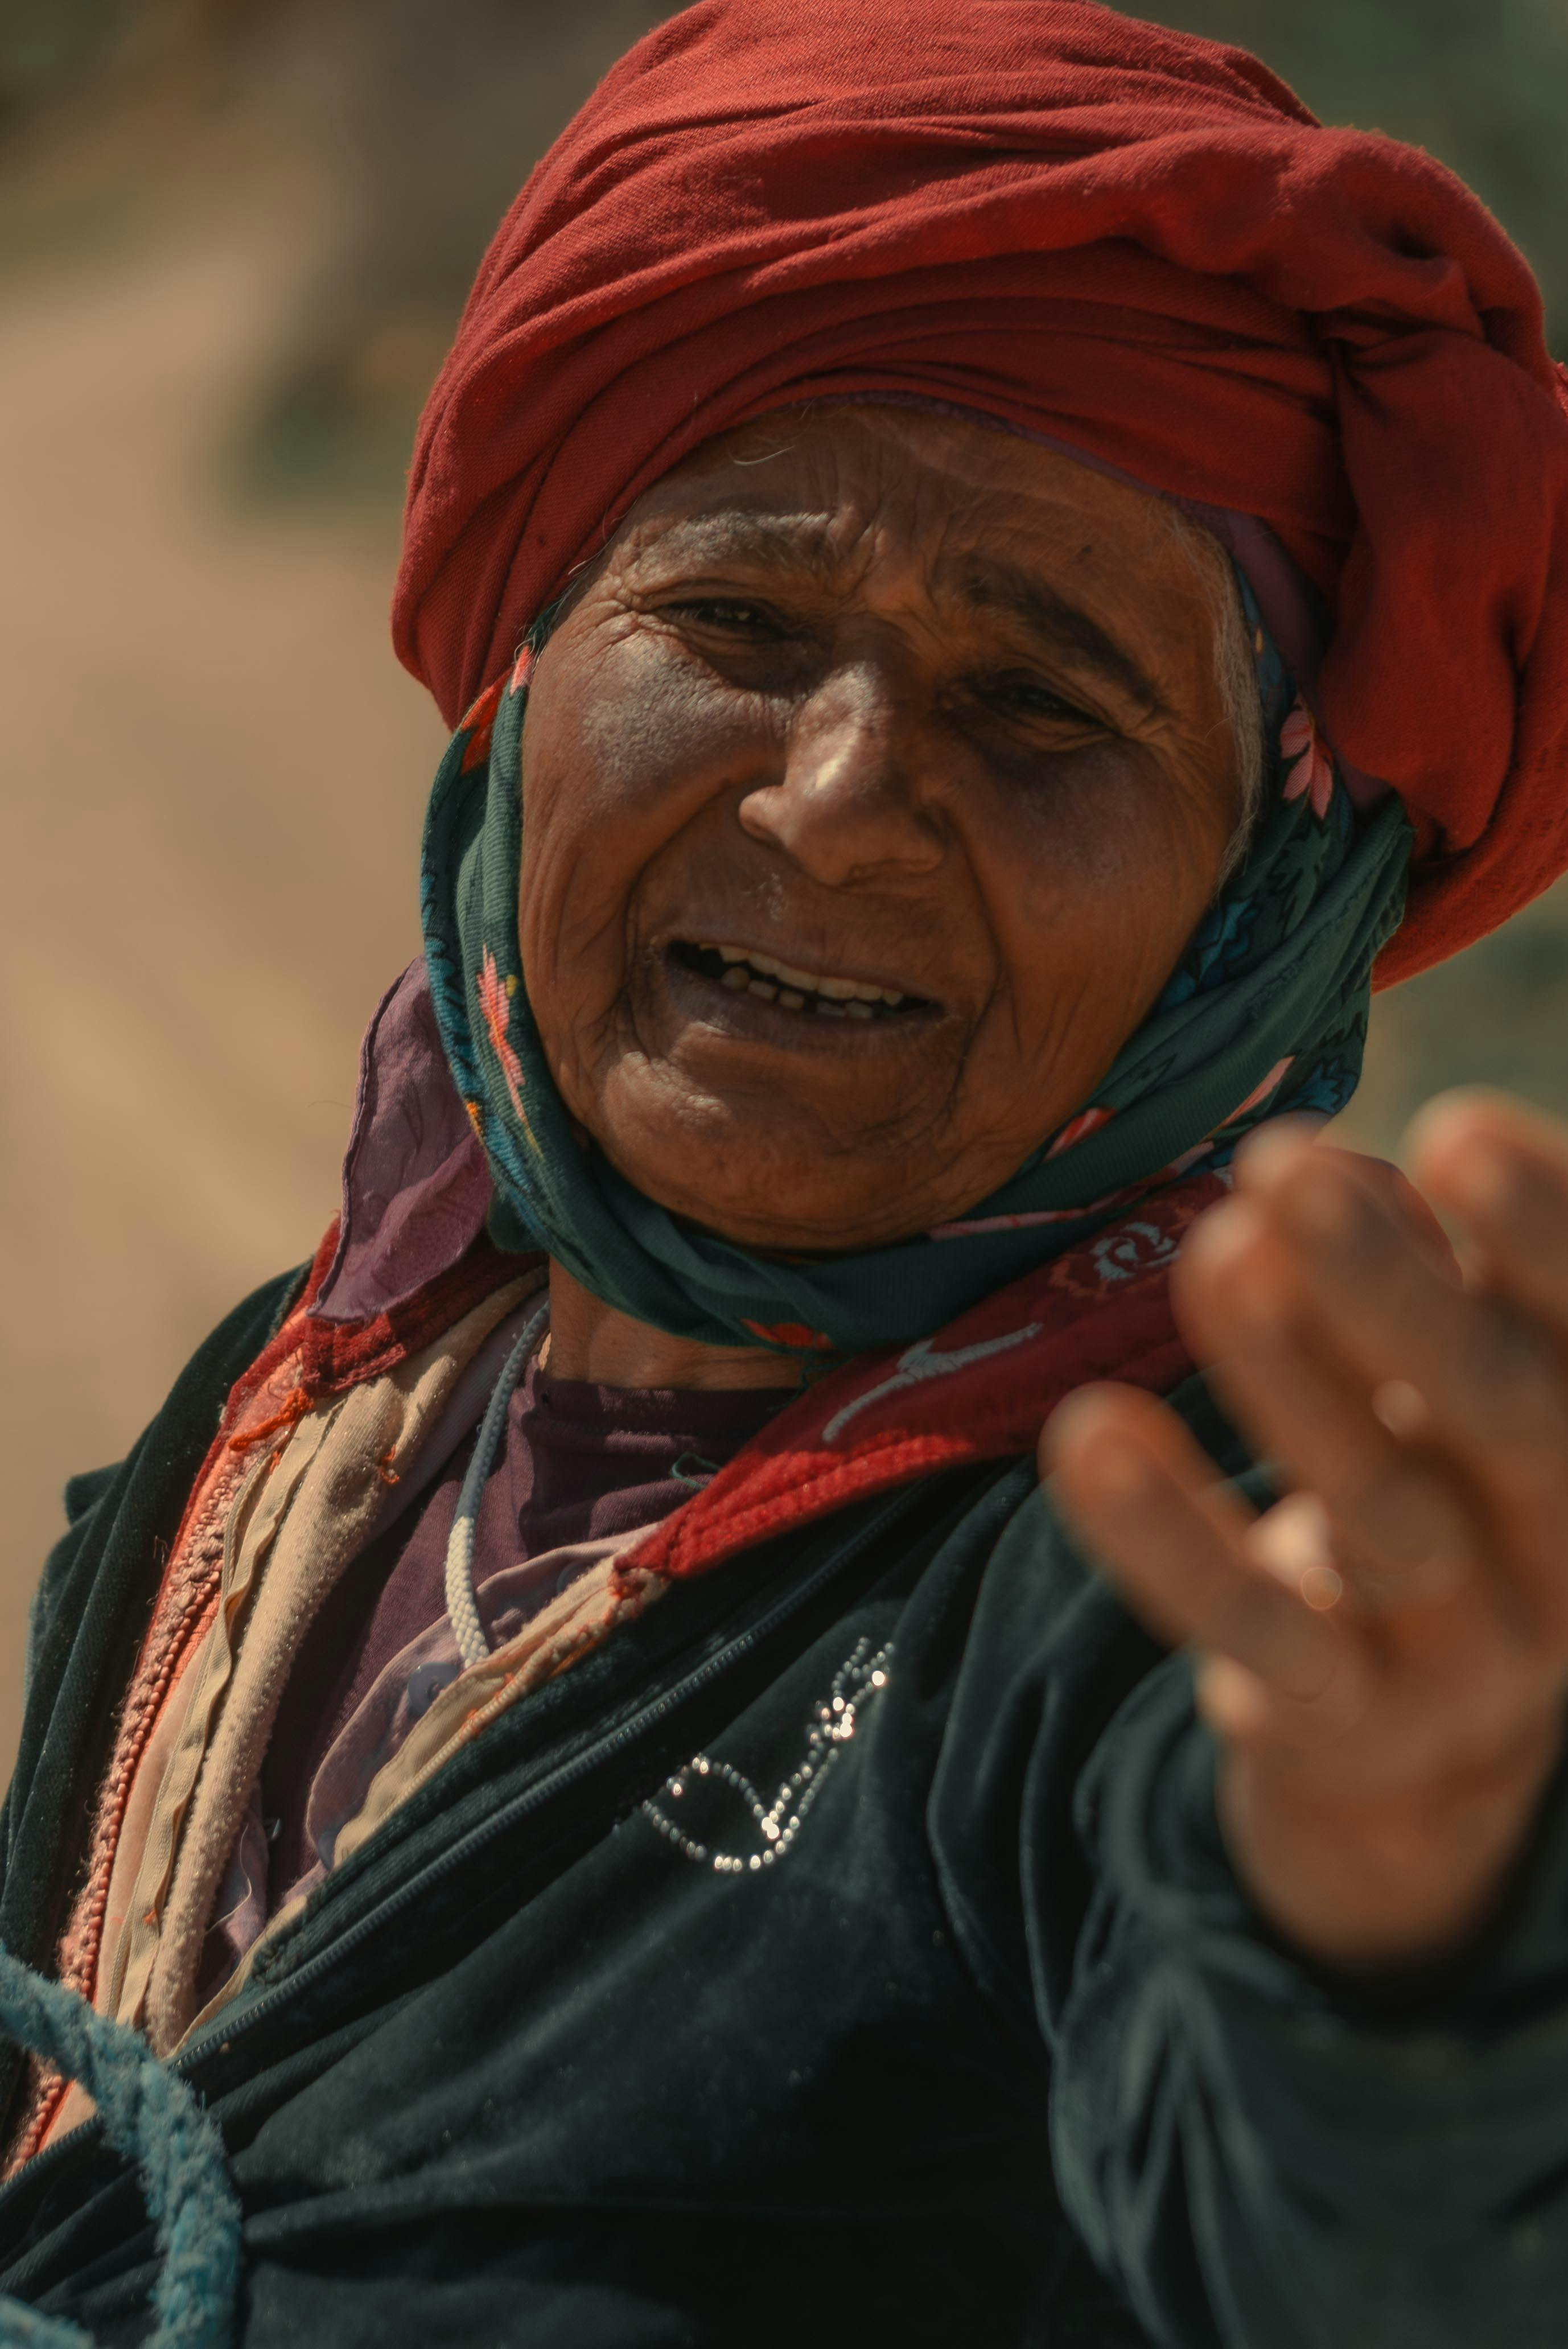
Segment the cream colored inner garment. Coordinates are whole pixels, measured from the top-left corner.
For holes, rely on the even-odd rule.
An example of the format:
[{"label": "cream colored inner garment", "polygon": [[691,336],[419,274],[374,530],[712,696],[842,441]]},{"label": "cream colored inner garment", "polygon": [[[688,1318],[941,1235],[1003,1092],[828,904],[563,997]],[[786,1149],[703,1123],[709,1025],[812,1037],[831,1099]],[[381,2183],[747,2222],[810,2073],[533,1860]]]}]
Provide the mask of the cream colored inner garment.
[{"label": "cream colored inner garment", "polygon": [[[446,1410],[465,1373],[494,1334],[542,1284],[537,1271],[494,1292],[420,1355],[308,1413],[246,1476],[232,1504],[225,1530],[220,1594],[214,1619],[178,1678],[138,1767],[112,1868],[93,2004],[146,2034],[158,2054],[169,2054],[189,2030],[196,1977],[217,1889],[250,1800],[284,1688],[312,1620],[343,1572],[420,1481],[417,1465],[428,1442],[447,1432]],[[73,2084],[45,2139],[57,2137],[89,2115],[92,2102]],[[383,1464],[397,1459],[402,1485],[388,1485]]]}]

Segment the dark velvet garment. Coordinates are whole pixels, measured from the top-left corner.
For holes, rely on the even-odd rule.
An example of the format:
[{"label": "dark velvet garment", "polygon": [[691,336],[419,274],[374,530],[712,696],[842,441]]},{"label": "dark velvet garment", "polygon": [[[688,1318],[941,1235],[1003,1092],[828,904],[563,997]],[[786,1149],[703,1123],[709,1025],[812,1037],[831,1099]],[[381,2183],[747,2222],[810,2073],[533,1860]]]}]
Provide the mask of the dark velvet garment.
[{"label": "dark velvet garment", "polygon": [[[382,1826],[260,1959],[251,1988],[174,2059],[222,2132],[245,2226],[239,2349],[409,2349],[481,2342],[559,2349],[793,2349],[820,2334],[923,2349],[1562,2349],[1568,2277],[1568,1808],[1554,1786],[1510,1919],[1466,1972],[1399,2022],[1312,1977],[1261,1923],[1225,1861],[1188,1661],[1162,1653],[1077,1555],[1026,1461],[949,1472],[794,1530],[669,1595],[491,1725]],[[258,1348],[281,1292],[242,1309],[199,1357],[124,1468],[73,1485],[74,1527],[49,1560],[33,1617],[27,1715],[4,1826],[0,1938],[27,1962],[46,1961],[137,1625],[224,1395]],[[102,2349],[144,2344],[155,2249],[140,2189],[94,2118],[0,2188],[0,2288],[85,2324]],[[1195,1380],[1171,1399],[1224,1474],[1246,1467]]]},{"label": "dark velvet garment", "polygon": [[[615,1533],[634,1531],[666,1516],[790,1399],[789,1389],[640,1391],[556,1379],[533,1364],[511,1399],[505,1439],[481,1500],[475,1546],[475,1571],[481,1617],[494,1640],[514,1626],[487,1619],[483,1584],[493,1568]],[[304,1831],[310,1790],[321,1764],[385,1668],[444,1613],[445,1552],[474,1440],[470,1436],[452,1456],[413,1511],[401,1515],[355,1562],[319,1612],[288,1682],[263,1772],[262,1804],[271,1844],[268,1906],[274,1909],[316,1859]]]}]

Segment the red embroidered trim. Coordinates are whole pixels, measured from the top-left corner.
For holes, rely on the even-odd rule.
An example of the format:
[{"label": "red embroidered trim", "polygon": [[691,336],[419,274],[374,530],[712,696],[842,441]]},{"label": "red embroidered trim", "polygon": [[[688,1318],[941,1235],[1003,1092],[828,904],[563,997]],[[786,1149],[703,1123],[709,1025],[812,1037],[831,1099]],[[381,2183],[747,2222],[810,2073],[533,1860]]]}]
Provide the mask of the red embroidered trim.
[{"label": "red embroidered trim", "polygon": [[[1181,1233],[1227,1186],[1210,1174],[1143,1204],[1137,1215],[992,1296],[929,1341],[858,1358],[822,1380],[776,1418],[699,1492],[618,1559],[616,1575],[651,1572],[675,1579],[698,1576],[767,1538],[860,1499],[950,1466],[1030,1453],[1052,1408],[1078,1385],[1109,1377],[1157,1392],[1169,1392],[1192,1367],[1171,1317],[1167,1276]],[[862,1423],[847,1443],[839,1440],[852,1421]]]}]

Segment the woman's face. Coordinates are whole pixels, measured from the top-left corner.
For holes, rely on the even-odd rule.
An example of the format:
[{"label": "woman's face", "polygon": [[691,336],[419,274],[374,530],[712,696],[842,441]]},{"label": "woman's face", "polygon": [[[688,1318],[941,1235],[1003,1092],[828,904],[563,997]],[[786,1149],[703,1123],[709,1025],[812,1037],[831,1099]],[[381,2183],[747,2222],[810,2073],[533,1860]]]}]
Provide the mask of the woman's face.
[{"label": "woman's face", "polygon": [[538,660],[522,741],[526,839],[520,910],[524,979],[554,1078],[572,1113],[642,1192],[706,1227],[758,1247],[842,1250],[882,1244],[956,1217],[995,1188],[1083,1102],[1155,999],[1215,888],[1243,797],[1215,657],[1218,602],[1194,550],[1151,497],[1045,449],[962,420],[893,408],[853,407],[767,419],[704,447],[636,505]]}]

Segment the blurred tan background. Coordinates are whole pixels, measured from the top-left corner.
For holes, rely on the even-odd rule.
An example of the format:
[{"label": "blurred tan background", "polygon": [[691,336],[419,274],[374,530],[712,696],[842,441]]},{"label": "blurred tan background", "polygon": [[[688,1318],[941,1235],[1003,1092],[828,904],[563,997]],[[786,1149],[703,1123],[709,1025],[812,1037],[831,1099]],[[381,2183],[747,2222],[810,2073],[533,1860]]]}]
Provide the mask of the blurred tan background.
[{"label": "blurred tan background", "polygon": [[[120,1455],[201,1336],[250,1286],[309,1254],[334,1207],[361,1029],[382,987],[417,948],[416,854],[423,798],[443,740],[436,713],[391,657],[386,623],[404,462],[415,416],[490,229],[542,147],[613,57],[666,10],[652,0],[588,0],[571,12],[534,0],[0,0],[0,1775],[14,1751],[26,1598],[59,1519],[65,1475]],[[1149,13],[1254,47],[1323,112],[1420,140],[1471,179],[1532,254],[1568,342],[1568,16],[1560,0],[1341,0],[1306,12],[1288,0],[1201,0]],[[1443,1083],[1489,1078],[1568,1112],[1568,896],[1560,891],[1460,963],[1380,1002],[1355,1133],[1390,1151],[1411,1108]]]}]

